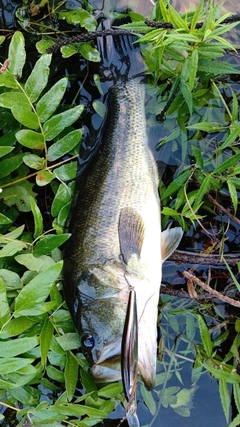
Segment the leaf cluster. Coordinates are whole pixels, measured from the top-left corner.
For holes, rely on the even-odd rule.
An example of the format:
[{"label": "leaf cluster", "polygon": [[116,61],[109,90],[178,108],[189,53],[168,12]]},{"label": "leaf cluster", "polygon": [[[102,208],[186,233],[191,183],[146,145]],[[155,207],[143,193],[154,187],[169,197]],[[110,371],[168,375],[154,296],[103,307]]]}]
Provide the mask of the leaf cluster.
[{"label": "leaf cluster", "polygon": [[[116,384],[105,387],[98,391],[89,371],[89,366],[78,350],[80,346],[78,337],[63,299],[61,288],[62,255],[59,248],[70,237],[64,230],[72,199],[82,132],[79,119],[83,111],[83,105],[72,105],[63,107],[61,103],[68,86],[68,80],[65,76],[52,85],[50,81],[51,55],[45,54],[39,57],[28,77],[24,71],[27,58],[24,38],[21,32],[16,31],[11,40],[8,51],[9,66],[0,74],[0,122],[1,126],[0,147],[0,186],[1,190],[0,239],[0,396],[2,404],[6,407],[15,408],[17,421],[22,426],[28,418],[32,425],[59,425],[70,418],[73,425],[89,426],[103,420],[122,397],[122,384]],[[43,193],[52,203],[42,207]],[[82,389],[79,397],[74,397],[77,385]],[[50,392],[52,396],[51,404],[47,396]],[[47,215],[43,214],[47,208]]]},{"label": "leaf cluster", "polygon": [[[217,192],[220,198],[228,196],[232,214],[238,216],[240,190],[239,171],[239,137],[240,133],[239,120],[238,95],[236,88],[228,77],[239,74],[239,67],[224,60],[226,50],[234,52],[236,48],[224,36],[236,26],[239,22],[224,23],[230,14],[220,15],[220,7],[209,0],[206,6],[201,0],[194,12],[183,15],[177,12],[167,0],[159,0],[153,12],[154,22],[162,24],[162,28],[148,27],[143,16],[130,13],[132,23],[121,26],[136,32],[145,32],[138,40],[141,46],[147,68],[146,72],[150,80],[156,87],[155,96],[159,98],[159,106],[154,106],[156,114],[167,106],[163,127],[166,135],[162,139],[160,145],[171,144],[173,155],[178,167],[170,184],[160,183],[160,196],[163,207],[163,229],[167,224],[171,216],[186,230],[209,214],[213,214],[214,210],[207,197],[208,193]],[[171,22],[172,28],[163,28]],[[169,106],[169,98],[174,98]]]}]

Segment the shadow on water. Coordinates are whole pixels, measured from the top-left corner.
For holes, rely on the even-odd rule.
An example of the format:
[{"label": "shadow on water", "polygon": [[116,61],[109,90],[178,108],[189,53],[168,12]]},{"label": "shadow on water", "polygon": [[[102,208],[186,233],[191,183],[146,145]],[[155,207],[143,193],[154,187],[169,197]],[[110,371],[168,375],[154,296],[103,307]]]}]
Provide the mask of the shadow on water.
[{"label": "shadow on water", "polygon": [[[227,339],[216,348],[216,352],[222,355],[229,351],[235,334],[234,325],[236,310],[218,301],[213,305],[206,294],[198,303],[189,299],[189,295],[186,291],[186,280],[183,276],[183,270],[194,267],[195,274],[203,280],[207,280],[209,266],[177,263],[170,260],[165,263],[163,269],[163,292],[161,296],[159,318],[159,348],[156,387],[148,394],[142,384],[138,384],[138,414],[142,426],[163,427],[175,427],[176,423],[180,427],[227,427],[219,395],[218,382],[208,372],[202,373],[194,366],[196,355],[196,347],[201,341],[197,325],[196,314],[203,311],[217,338],[218,326],[226,322],[229,334]],[[57,71],[52,80],[51,84],[67,73],[71,82],[65,100],[66,104],[75,92],[76,102],[84,104],[87,112],[84,118],[85,136],[82,146],[81,158],[82,166],[92,156],[101,138],[102,118],[92,109],[92,102],[97,99],[105,104],[108,82],[103,85],[104,93],[100,95],[94,84],[93,75],[98,72],[98,65],[94,65],[89,71],[85,61],[79,58],[64,64],[59,60],[60,53],[54,59]],[[211,244],[218,243],[218,234],[224,224],[229,226],[224,250],[226,254],[239,252],[240,244],[240,228],[226,217],[211,212],[202,222],[204,229],[199,225],[190,229],[185,235],[178,249],[191,252],[201,252]],[[169,118],[160,125],[156,120],[156,99],[149,93],[146,105],[149,139],[157,161],[159,161],[159,154],[155,149],[158,141],[167,136],[176,125],[175,118]],[[130,0],[91,0],[96,18],[102,14],[113,19],[113,11],[125,9],[129,7],[147,16],[153,7],[150,1]],[[181,137],[164,153],[168,163],[163,178],[167,183],[182,164],[191,163],[187,149],[182,160]],[[3,28],[12,28],[16,27],[15,12],[21,2],[1,0],[0,23]],[[212,284],[216,283],[231,294],[231,279],[225,267],[212,265],[211,270]],[[97,426],[117,427],[125,414],[124,408],[119,405],[112,415]],[[0,422],[1,427],[12,427],[18,425],[15,419],[11,420],[12,413],[8,409],[9,414],[7,421]],[[237,1],[226,1],[224,7],[235,14],[238,7]],[[81,6],[81,2],[76,0],[68,0],[65,6],[70,9]],[[167,287],[179,292],[180,297],[164,295]],[[184,3],[184,7],[193,9],[197,2],[188,1]],[[172,5],[182,7],[180,0],[174,0]],[[232,419],[236,409],[232,400]],[[205,150],[211,150],[211,140]],[[225,199],[225,206],[229,205],[229,199]],[[120,426],[127,427],[125,420]],[[212,235],[211,239],[206,231],[210,231]],[[160,101],[160,107],[164,105],[164,101]],[[205,112],[201,111],[203,117]]]}]

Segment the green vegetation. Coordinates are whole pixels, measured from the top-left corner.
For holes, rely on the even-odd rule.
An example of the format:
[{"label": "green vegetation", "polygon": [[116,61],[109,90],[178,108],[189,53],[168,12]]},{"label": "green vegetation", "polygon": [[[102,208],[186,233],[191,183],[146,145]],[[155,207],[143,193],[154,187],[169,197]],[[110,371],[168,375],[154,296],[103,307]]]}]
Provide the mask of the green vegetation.
[{"label": "green vegetation", "polygon": [[[2,61],[0,80],[0,186],[1,190],[0,216],[0,402],[14,411],[17,421],[13,425],[24,426],[27,419],[34,426],[92,426],[104,419],[123,399],[122,384],[111,384],[98,389],[88,371],[88,365],[79,350],[79,340],[62,296],[61,276],[62,262],[61,245],[70,237],[64,230],[74,192],[77,161],[82,135],[83,106],[75,103],[74,99],[65,101],[70,80],[64,74],[56,76],[55,56],[44,52],[55,43],[53,21],[64,22],[67,29],[59,31],[58,36],[82,29],[93,32],[97,26],[90,6],[85,2],[85,9],[65,10],[62,2],[49,3],[49,13],[38,19],[38,11],[47,6],[44,0],[37,5],[27,3],[16,11],[21,30],[13,34],[10,42],[2,35],[0,41],[8,54]],[[173,218],[187,231],[210,215],[214,215],[214,202],[219,201],[218,209],[225,208],[232,222],[236,221],[239,211],[240,171],[238,90],[233,77],[239,74],[239,66],[226,62],[225,51],[235,52],[235,48],[225,36],[237,23],[224,23],[229,16],[220,16],[220,8],[210,2],[206,7],[201,0],[195,12],[179,15],[167,1],[159,0],[152,13],[152,19],[163,24],[163,28],[147,27],[144,16],[129,12],[132,23],[123,25],[138,34],[147,68],[147,74],[154,98],[152,111],[158,116],[170,98],[175,94],[162,122],[164,137],[160,144],[172,144],[173,156],[177,165],[170,182],[160,181],[160,195],[163,206],[163,229]],[[208,371],[218,381],[220,397],[227,425],[234,427],[240,424],[239,318],[227,321],[212,301],[201,304],[163,295],[160,308],[162,339],[156,389],[149,393],[141,386],[141,396],[154,417],[161,407],[170,407],[181,416],[189,416],[199,377]],[[101,56],[91,42],[71,43],[61,48],[63,61],[73,54],[80,54],[88,61],[99,62]],[[212,239],[207,251],[218,249],[219,256],[223,254],[228,224],[222,220],[217,243]],[[194,363],[190,388],[185,387],[181,375],[182,366],[187,363]],[[230,402],[232,392],[238,414],[231,423]],[[240,284],[231,271],[235,297]],[[33,46],[37,59],[29,72]],[[218,348],[223,344],[229,347],[224,357]],[[179,384],[176,388],[167,384],[175,376]],[[94,110],[102,112],[102,104],[96,101]],[[233,325],[230,343],[228,325]],[[173,28],[165,28],[165,23],[172,23]],[[99,77],[95,75],[96,84],[99,88]],[[160,401],[157,407],[155,396]]]}]

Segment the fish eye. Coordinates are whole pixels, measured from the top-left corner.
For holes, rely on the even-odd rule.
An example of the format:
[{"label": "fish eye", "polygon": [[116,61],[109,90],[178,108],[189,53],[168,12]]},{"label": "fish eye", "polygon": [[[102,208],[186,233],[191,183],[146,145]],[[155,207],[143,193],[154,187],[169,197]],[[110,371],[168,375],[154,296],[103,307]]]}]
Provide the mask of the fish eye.
[{"label": "fish eye", "polygon": [[86,333],[81,336],[81,345],[87,349],[89,350],[93,348],[95,344],[93,336],[89,333]]}]

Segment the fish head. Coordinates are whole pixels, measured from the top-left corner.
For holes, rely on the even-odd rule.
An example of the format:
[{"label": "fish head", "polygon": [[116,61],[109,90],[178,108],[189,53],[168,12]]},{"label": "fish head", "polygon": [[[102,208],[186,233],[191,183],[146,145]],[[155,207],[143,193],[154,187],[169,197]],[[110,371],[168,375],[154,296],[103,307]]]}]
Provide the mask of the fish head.
[{"label": "fish head", "polygon": [[129,292],[127,283],[124,277],[122,265],[109,265],[90,267],[78,280],[78,285],[76,289],[74,317],[75,324],[80,334],[80,338],[82,351],[91,366],[91,371],[97,382],[109,382],[121,379],[121,347],[122,335],[126,313],[127,301]]},{"label": "fish head", "polygon": [[147,388],[151,389],[154,385],[156,366],[157,338],[157,330],[156,326],[158,310],[159,287],[154,294],[149,287],[149,282],[140,277],[136,277],[131,280],[126,279],[126,273],[122,265],[106,265],[102,267],[95,267],[89,270],[79,278],[75,302],[74,321],[80,334],[81,348],[91,367],[91,371],[96,381],[104,383],[121,380],[122,346],[122,340],[129,296],[129,289],[133,283],[136,290],[138,319],[138,371]]}]

